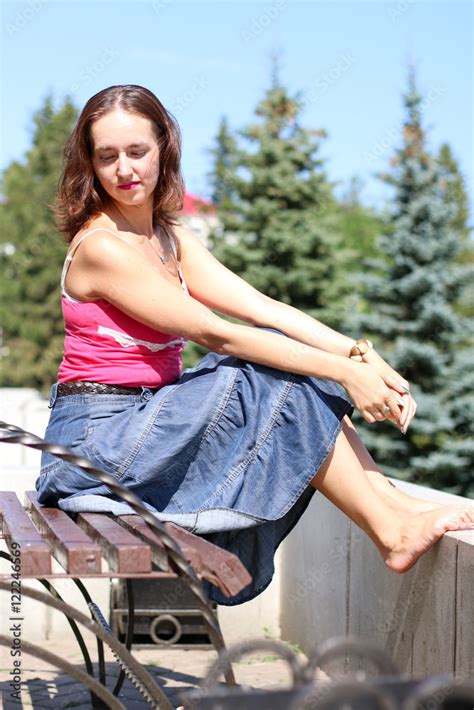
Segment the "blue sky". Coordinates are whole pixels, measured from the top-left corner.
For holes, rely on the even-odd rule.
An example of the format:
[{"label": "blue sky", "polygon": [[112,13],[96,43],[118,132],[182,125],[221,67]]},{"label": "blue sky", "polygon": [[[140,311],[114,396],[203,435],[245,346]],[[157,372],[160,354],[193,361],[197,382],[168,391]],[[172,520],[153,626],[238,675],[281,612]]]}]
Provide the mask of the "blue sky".
[{"label": "blue sky", "polygon": [[292,93],[301,91],[307,102],[301,119],[306,126],[328,131],[321,149],[330,179],[342,181],[336,192],[344,191],[352,175],[357,175],[364,181],[363,202],[379,207],[392,193],[373,174],[386,169],[393,151],[400,143],[400,128],[403,117],[402,94],[406,90],[408,61],[415,63],[419,88],[424,98],[428,148],[435,152],[443,141],[449,142],[469,185],[473,179],[472,127],[473,123],[472,26],[473,4],[468,0],[445,2],[404,0],[340,1],[298,0],[187,2],[180,0],[24,0],[2,0],[2,38],[3,43],[2,84],[3,123],[0,164],[3,169],[14,159],[21,160],[31,141],[31,116],[51,92],[56,106],[68,92],[80,109],[94,93],[113,84],[135,83],[149,87],[178,119],[183,135],[183,173],[188,191],[204,196],[209,194],[207,175],[211,164],[210,153],[221,115],[226,115],[232,128],[239,129],[252,120],[254,108],[270,82],[270,53],[276,49],[280,55],[280,78]]}]

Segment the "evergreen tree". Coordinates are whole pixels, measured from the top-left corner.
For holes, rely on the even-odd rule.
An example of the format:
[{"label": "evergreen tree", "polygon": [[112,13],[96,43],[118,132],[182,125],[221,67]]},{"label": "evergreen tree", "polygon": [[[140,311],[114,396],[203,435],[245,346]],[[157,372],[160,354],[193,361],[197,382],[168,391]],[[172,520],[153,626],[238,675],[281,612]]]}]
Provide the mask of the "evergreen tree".
[{"label": "evergreen tree", "polygon": [[371,270],[365,272],[366,296],[372,312],[359,315],[356,327],[353,319],[352,331],[370,333],[378,349],[393,367],[408,379],[419,408],[404,438],[389,422],[367,426],[362,422],[366,442],[385,473],[466,494],[472,489],[472,450],[470,460],[466,440],[466,418],[471,417],[474,406],[471,382],[466,378],[459,380],[463,368],[461,348],[469,343],[469,324],[453,310],[467,279],[467,269],[456,261],[462,241],[457,230],[453,228],[454,207],[446,201],[443,186],[443,171],[426,150],[420,112],[421,97],[417,90],[413,68],[410,68],[408,93],[403,97],[407,115],[403,130],[403,143],[392,162],[393,173],[381,177],[395,189],[394,207],[378,245],[384,258],[369,262]]},{"label": "evergreen tree", "polygon": [[458,162],[453,155],[449,144],[443,143],[440,148],[438,154],[437,159],[441,175],[441,186],[445,202],[453,208],[453,215],[448,225],[455,230],[459,235],[463,245],[469,245],[470,238],[472,231],[472,227],[468,225],[469,214],[468,197],[465,185],[465,179],[460,170]]},{"label": "evergreen tree", "polygon": [[305,129],[300,125],[299,117],[303,104],[299,96],[291,97],[274,74],[272,85],[255,109],[257,121],[237,133],[246,145],[239,145],[237,139],[232,141],[227,133],[219,136],[215,156],[226,156],[226,170],[220,172],[218,212],[222,228],[210,236],[210,243],[216,257],[232,270],[265,294],[294,306],[336,327],[340,322],[344,308],[342,301],[350,287],[342,272],[349,256],[341,247],[341,236],[338,231],[331,186],[322,168],[323,162],[317,155],[322,132]]},{"label": "evergreen tree", "polygon": [[362,181],[355,175],[350,179],[348,189],[337,206],[338,228],[342,236],[343,244],[356,256],[346,265],[349,271],[354,272],[360,269],[360,259],[379,256],[376,240],[383,226],[383,221],[375,210],[364,206],[361,200]]},{"label": "evergreen tree", "polygon": [[[453,154],[449,145],[445,143],[441,147],[438,154],[438,162],[442,175],[442,183],[443,197],[446,203],[454,209],[453,217],[450,222],[450,227],[460,236],[461,246],[457,259],[460,263],[474,265],[474,243],[472,239],[472,226],[468,224],[469,216],[469,209],[468,196],[465,186],[465,179]],[[472,278],[462,293],[456,310],[467,317],[474,318],[474,282]]]},{"label": "evergreen tree", "polygon": [[59,360],[62,355],[64,334],[60,304],[59,277],[67,246],[62,235],[56,231],[50,206],[54,201],[63,164],[63,147],[77,117],[77,111],[67,97],[59,110],[55,111],[51,96],[47,96],[42,107],[34,114],[32,145],[23,162],[14,161],[4,172],[2,179],[2,202],[0,206],[3,232],[0,248],[3,284],[0,317],[3,328],[3,341],[2,386],[31,386],[45,390],[55,381]]},{"label": "evergreen tree", "polygon": [[224,115],[221,119],[216,139],[216,146],[209,151],[213,158],[213,169],[209,176],[211,188],[211,200],[214,205],[219,207],[220,211],[224,213],[231,209],[235,198],[232,183],[232,177],[235,171],[235,156],[237,147],[235,138],[231,133],[227,118]]}]

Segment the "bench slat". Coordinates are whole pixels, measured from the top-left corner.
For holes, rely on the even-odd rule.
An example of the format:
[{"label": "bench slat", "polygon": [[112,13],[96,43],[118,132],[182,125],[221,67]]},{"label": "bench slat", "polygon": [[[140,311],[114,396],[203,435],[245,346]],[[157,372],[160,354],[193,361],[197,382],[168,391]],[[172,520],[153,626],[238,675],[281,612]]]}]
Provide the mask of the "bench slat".
[{"label": "bench slat", "polygon": [[164,546],[158,536],[153,532],[139,515],[131,514],[116,517],[118,522],[125,529],[129,530],[145,543],[150,542],[155,544],[150,545],[152,561],[159,569],[166,572],[170,571],[168,555]]},{"label": "bench slat", "polygon": [[224,594],[231,597],[244,589],[253,579],[240,560],[235,554],[223,549],[200,537],[172,523],[164,523],[165,527],[169,534],[176,539],[184,553],[190,546],[200,556],[204,564],[202,571],[202,576],[220,587]]},{"label": "bench slat", "polygon": [[[14,539],[21,545],[23,574],[33,576],[51,573],[51,555],[55,557],[68,574],[74,576],[101,574],[101,550],[111,570],[120,574],[146,574],[154,571],[150,563],[165,573],[175,572],[175,565],[169,561],[165,548],[156,534],[139,515],[126,515],[113,518],[103,513],[78,513],[77,524],[69,514],[57,508],[45,508],[38,504],[36,491],[27,491],[25,495],[25,509],[30,512],[30,519],[13,492],[0,492],[0,517],[8,544]],[[251,577],[237,556],[172,523],[163,523],[167,532],[180,546],[185,557],[198,575],[219,587],[226,596],[236,595],[251,582]]]},{"label": "bench slat", "polygon": [[51,547],[53,555],[67,572],[74,576],[86,573],[101,572],[101,555],[99,546],[90,539],[82,529],[78,527],[69,515],[60,509],[43,507],[38,504],[36,491],[26,491],[25,496],[25,506],[30,512],[32,518],[39,530],[48,541]]},{"label": "bench slat", "polygon": [[[164,526],[166,530],[179,544],[186,559],[192,566],[198,575],[218,586],[226,596],[231,596],[239,592],[251,582],[251,577],[237,556],[171,523],[165,523]],[[138,515],[125,515],[119,517],[120,522],[144,540],[148,540],[156,542],[162,547],[158,537]],[[163,551],[166,560],[166,552],[163,547]],[[156,552],[152,548],[152,555]]]},{"label": "bench slat", "polygon": [[99,544],[111,569],[118,572],[138,573],[151,571],[151,553],[150,546],[134,535],[106,514],[102,513],[79,513],[76,519],[77,525]]},{"label": "bench slat", "polygon": [[3,490],[0,494],[0,521],[2,525],[4,535],[8,548],[12,553],[12,543],[17,542],[20,548],[21,575],[40,576],[44,574],[51,574],[51,550],[23,508],[15,492]]}]

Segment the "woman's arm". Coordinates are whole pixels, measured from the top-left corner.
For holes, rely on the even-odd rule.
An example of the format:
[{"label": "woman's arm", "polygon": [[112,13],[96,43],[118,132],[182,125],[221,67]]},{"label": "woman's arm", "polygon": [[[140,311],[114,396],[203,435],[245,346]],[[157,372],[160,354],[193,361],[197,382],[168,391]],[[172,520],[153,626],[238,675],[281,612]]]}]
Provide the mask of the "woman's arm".
[{"label": "woman's arm", "polygon": [[103,298],[138,321],[159,331],[180,335],[218,353],[234,356],[284,371],[332,380],[344,386],[366,420],[370,422],[380,419],[379,413],[387,402],[397,418],[400,414],[394,393],[369,364],[353,362],[349,357],[327,352],[276,333],[230,322],[220,317],[196,299],[185,294],[182,289],[155,269],[137,249],[105,232],[97,232],[82,243],[77,251],[73,264],[88,288],[89,298]]},{"label": "woman's arm", "polygon": [[182,246],[181,266],[191,295],[202,303],[218,311],[255,325],[274,327],[294,339],[325,351],[347,357],[355,341],[291,306],[266,296],[219,262],[191,231],[187,226],[181,225],[175,229]]},{"label": "woman's arm", "polygon": [[[332,354],[347,357],[355,341],[295,308],[265,295],[220,263],[192,232],[187,226],[181,225],[175,228],[182,247],[181,264],[191,295],[202,303],[218,311],[255,325],[274,327],[293,339]],[[379,373],[386,385],[395,390],[399,395],[403,395],[404,405],[402,416],[396,420],[404,433],[416,411],[416,404],[411,396],[405,392],[409,383],[372,350],[363,358]]]},{"label": "woman's arm", "polygon": [[343,356],[348,357],[355,340],[333,329],[314,318],[292,306],[265,296],[267,302],[264,311],[268,325],[277,328],[292,338],[322,350]]}]

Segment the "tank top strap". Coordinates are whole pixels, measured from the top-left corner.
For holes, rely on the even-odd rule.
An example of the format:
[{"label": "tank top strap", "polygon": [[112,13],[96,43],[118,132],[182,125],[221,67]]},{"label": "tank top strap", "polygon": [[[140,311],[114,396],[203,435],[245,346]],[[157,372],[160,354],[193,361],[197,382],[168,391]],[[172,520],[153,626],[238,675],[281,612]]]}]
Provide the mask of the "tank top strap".
[{"label": "tank top strap", "polygon": [[65,287],[65,281],[66,275],[74,254],[77,249],[84,239],[94,232],[101,231],[107,231],[121,239],[123,239],[115,232],[107,228],[103,227],[98,227],[90,230],[84,233],[66,256],[63,267],[61,277],[61,290],[66,296]]}]

